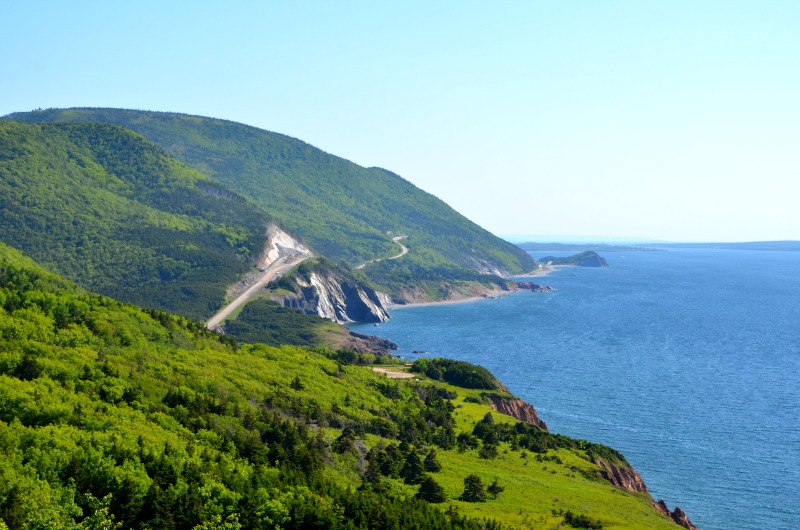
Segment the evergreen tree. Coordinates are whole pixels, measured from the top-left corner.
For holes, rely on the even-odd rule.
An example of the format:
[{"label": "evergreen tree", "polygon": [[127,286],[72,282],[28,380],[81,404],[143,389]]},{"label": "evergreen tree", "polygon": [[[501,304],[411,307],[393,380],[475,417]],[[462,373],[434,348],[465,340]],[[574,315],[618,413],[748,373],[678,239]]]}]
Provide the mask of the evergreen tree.
[{"label": "evergreen tree", "polygon": [[380,470],[383,475],[394,478],[399,478],[404,461],[403,455],[396,443],[390,443],[385,450],[380,452]]},{"label": "evergreen tree", "polygon": [[368,452],[366,459],[367,460],[366,467],[364,474],[364,482],[367,483],[374,484],[379,482],[381,477],[381,469],[380,462],[381,454],[384,450],[384,445],[382,441]]},{"label": "evergreen tree", "polygon": [[498,455],[498,449],[496,444],[490,443],[484,443],[480,449],[478,454],[480,458],[485,459],[495,459]]},{"label": "evergreen tree", "polygon": [[497,480],[495,479],[490,486],[487,487],[487,492],[491,495],[493,499],[496,499],[499,494],[503,492],[505,488],[499,485]]},{"label": "evergreen tree", "polygon": [[411,450],[407,455],[402,469],[401,474],[406,484],[419,484],[423,479],[425,469],[417,451]]},{"label": "evergreen tree", "polygon": [[424,467],[425,471],[430,472],[437,472],[443,468],[437,458],[437,454],[435,449],[431,448],[424,460]]},{"label": "evergreen tree", "polygon": [[464,480],[464,491],[461,496],[460,499],[467,502],[484,502],[486,499],[486,493],[482,481],[478,475],[474,474],[469,474]]},{"label": "evergreen tree", "polygon": [[443,487],[439,484],[429,475],[425,475],[421,483],[416,497],[431,503],[441,503],[446,501],[447,497]]}]

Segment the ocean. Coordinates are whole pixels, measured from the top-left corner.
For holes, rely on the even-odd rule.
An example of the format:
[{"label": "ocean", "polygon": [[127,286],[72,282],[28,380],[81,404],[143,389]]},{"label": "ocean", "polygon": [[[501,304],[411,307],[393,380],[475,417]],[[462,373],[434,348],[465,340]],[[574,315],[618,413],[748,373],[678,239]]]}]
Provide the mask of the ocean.
[{"label": "ocean", "polygon": [[551,431],[606,444],[621,451],[644,479],[653,497],[681,507],[701,530],[762,529],[790,529],[800,527],[800,252],[672,250],[665,251],[605,253],[609,268],[567,267],[533,281],[558,289],[552,292],[524,292],[468,303],[394,309],[391,321],[378,327],[354,324],[352,330],[388,338],[400,345],[399,354],[410,360],[417,358],[413,351],[469,361],[487,367],[516,394],[535,406]]}]

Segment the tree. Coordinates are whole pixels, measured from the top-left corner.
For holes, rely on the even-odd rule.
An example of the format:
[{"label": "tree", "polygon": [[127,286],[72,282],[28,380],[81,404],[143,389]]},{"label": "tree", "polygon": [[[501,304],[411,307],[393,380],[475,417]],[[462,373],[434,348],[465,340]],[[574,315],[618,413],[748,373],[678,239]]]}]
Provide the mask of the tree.
[{"label": "tree", "polygon": [[498,455],[498,449],[496,444],[484,443],[479,451],[478,456],[483,459],[487,459],[487,460],[496,458]]},{"label": "tree", "polygon": [[495,479],[491,485],[487,487],[487,492],[491,495],[493,499],[496,499],[499,494],[503,492],[505,488],[499,485],[497,480]]},{"label": "tree", "polygon": [[460,499],[467,502],[484,502],[486,499],[486,493],[482,481],[478,475],[474,474],[469,474],[464,480],[464,491],[461,496]]},{"label": "tree", "polygon": [[297,374],[291,383],[291,388],[297,391],[300,391],[304,389],[304,386],[301,381],[298,375]]},{"label": "tree", "polygon": [[101,499],[97,499],[90,494],[86,493],[86,498],[92,513],[81,522],[78,526],[79,529],[92,530],[116,530],[122,527],[122,523],[114,523],[114,515],[110,513],[111,494],[110,494]]},{"label": "tree", "polygon": [[401,474],[406,484],[419,484],[423,480],[424,474],[424,469],[423,464],[416,450],[411,450],[407,455],[402,469]]},{"label": "tree", "polygon": [[222,519],[220,515],[215,515],[209,520],[195,526],[192,530],[240,530],[241,526],[238,519],[238,514],[232,514],[227,517],[223,523]]},{"label": "tree", "polygon": [[439,461],[438,462],[436,451],[432,448],[428,453],[425,458],[423,463],[425,471],[432,472],[436,472],[440,471],[442,467]]},{"label": "tree", "polygon": [[425,475],[425,476],[421,483],[418,491],[416,497],[431,503],[442,503],[448,499],[443,487],[439,484],[429,475]]}]

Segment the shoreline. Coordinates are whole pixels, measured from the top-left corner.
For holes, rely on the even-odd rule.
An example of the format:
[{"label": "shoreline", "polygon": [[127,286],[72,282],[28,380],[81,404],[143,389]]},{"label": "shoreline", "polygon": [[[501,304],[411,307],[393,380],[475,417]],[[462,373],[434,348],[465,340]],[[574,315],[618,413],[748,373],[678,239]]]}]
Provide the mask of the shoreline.
[{"label": "shoreline", "polygon": [[[387,309],[390,311],[407,308],[458,304],[465,303],[471,303],[483,300],[494,300],[510,294],[527,291],[527,289],[516,288],[505,291],[503,290],[496,290],[488,292],[484,295],[471,296],[463,298],[424,302],[417,302],[402,304],[394,304]],[[543,265],[541,268],[524,274],[505,277],[503,278],[511,281],[515,281],[513,278],[525,279],[530,278],[539,278],[544,277],[564,266],[558,265],[554,266],[550,265]]]}]

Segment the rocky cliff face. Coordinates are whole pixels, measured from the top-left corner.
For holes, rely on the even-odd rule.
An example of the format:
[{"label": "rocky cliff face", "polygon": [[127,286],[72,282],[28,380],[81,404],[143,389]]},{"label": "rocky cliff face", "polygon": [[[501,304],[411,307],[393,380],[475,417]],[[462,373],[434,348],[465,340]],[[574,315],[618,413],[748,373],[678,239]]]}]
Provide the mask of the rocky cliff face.
[{"label": "rocky cliff face", "polygon": [[545,292],[554,291],[553,287],[537,284],[532,282],[524,281],[516,282],[516,284],[519,289],[530,290],[534,292]]},{"label": "rocky cliff face", "polygon": [[648,492],[646,485],[638,473],[633,467],[629,466],[624,467],[608,461],[600,459],[595,459],[594,463],[601,468],[599,475],[613,484],[631,491],[646,493]]},{"label": "rocky cliff face", "polygon": [[354,322],[384,322],[389,320],[387,308],[390,303],[388,296],[360,283],[342,271],[326,264],[317,264],[307,266],[302,265],[286,279],[281,282],[281,287],[291,292],[271,297],[285,306],[341,323]]},{"label": "rocky cliff face", "polygon": [[[602,459],[596,458],[593,462],[601,468],[599,475],[613,484],[631,491],[643,493],[649,493],[643,480],[633,467],[629,466],[622,466]],[[650,504],[657,510],[677,524],[689,530],[698,530],[679,506],[671,512],[663,500],[655,501],[651,499]]]},{"label": "rocky cliff face", "polygon": [[348,337],[341,342],[337,347],[351,349],[361,353],[371,353],[377,355],[383,355],[387,356],[392,355],[392,351],[398,348],[397,344],[393,343],[392,341],[371,335],[366,335],[350,332]]},{"label": "rocky cliff face", "polygon": [[671,512],[666,504],[662,499],[657,502],[651,502],[652,506],[668,518],[672,520],[677,524],[689,530],[698,530],[696,526],[690,521],[684,511],[680,507],[676,506],[674,510]]},{"label": "rocky cliff face", "polygon": [[547,430],[547,426],[545,422],[539,418],[537,413],[534,407],[528,403],[518,398],[506,398],[498,396],[490,396],[491,406],[495,411],[512,416],[520,421],[534,425],[543,430]]},{"label": "rocky cliff face", "polygon": [[285,257],[290,257],[301,254],[311,256],[312,254],[310,250],[293,238],[287,233],[275,225],[270,225],[267,231],[267,242],[263,250],[259,260],[259,268],[264,269],[279,259]]}]

